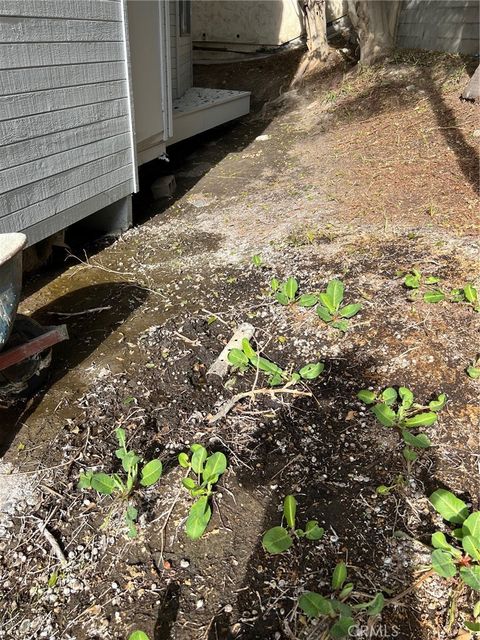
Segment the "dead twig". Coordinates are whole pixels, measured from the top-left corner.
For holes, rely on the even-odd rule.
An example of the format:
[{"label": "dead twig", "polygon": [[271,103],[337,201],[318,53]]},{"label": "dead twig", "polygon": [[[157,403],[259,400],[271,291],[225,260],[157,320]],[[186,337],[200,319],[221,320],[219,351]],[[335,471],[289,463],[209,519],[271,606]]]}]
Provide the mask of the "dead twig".
[{"label": "dead twig", "polygon": [[218,412],[209,418],[209,424],[212,424],[224,418],[239,401],[245,398],[252,398],[258,395],[268,395],[273,399],[276,394],[287,394],[295,396],[312,397],[312,392],[304,392],[289,388],[285,386],[280,388],[267,388],[255,389],[250,391],[237,394],[224,404]]},{"label": "dead twig", "polygon": [[98,312],[106,310],[109,310],[113,307],[109,306],[105,306],[103,307],[99,307],[95,308],[87,309],[83,311],[69,313],[59,312],[51,311],[53,312],[46,312],[50,315],[60,316],[65,317],[71,317],[78,316],[86,314]]}]

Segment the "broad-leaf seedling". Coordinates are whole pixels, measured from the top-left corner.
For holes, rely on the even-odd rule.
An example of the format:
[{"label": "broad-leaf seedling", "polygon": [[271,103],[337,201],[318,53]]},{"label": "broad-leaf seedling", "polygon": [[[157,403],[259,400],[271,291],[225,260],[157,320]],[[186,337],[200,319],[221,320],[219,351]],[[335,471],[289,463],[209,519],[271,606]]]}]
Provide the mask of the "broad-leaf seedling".
[{"label": "broad-leaf seedling", "polygon": [[320,540],[324,534],[324,529],[318,526],[318,522],[315,520],[308,521],[305,526],[305,530],[296,527],[296,515],[297,501],[293,495],[289,495],[285,497],[283,507],[283,516],[287,526],[277,526],[270,529],[263,535],[262,542],[264,549],[271,554],[279,554],[288,550],[292,545],[295,539],[305,538],[309,540]]},{"label": "broad-leaf seedling", "polygon": [[[441,531],[436,531],[431,538],[431,542],[434,549],[431,555],[431,562],[433,570],[439,575],[447,579],[458,576],[462,582],[475,591],[480,592],[480,511],[470,512],[466,503],[446,489],[438,489],[430,496],[429,500],[437,512],[451,525],[451,529],[446,535]],[[480,631],[480,623],[474,622],[465,622],[465,626],[472,631]],[[480,617],[480,606],[477,602],[474,612],[474,618]]]},{"label": "broad-leaf seedling", "polygon": [[[80,474],[78,485],[80,489],[92,489],[103,495],[117,494],[122,500],[127,500],[138,485],[146,488],[156,483],[162,475],[162,463],[157,458],[146,463],[132,450],[127,450],[126,439],[126,431],[118,427],[115,431],[119,447],[114,453],[120,461],[127,478],[123,479],[118,473],[109,474],[88,470]],[[135,524],[138,514],[137,510],[133,505],[128,504],[125,511],[125,518],[128,528],[128,537],[134,537],[138,534]],[[141,470],[139,476],[139,468],[141,464]]]},{"label": "broad-leaf seedling", "polygon": [[238,370],[243,373],[249,368],[257,369],[268,375],[267,381],[270,386],[278,386],[284,384],[291,386],[302,380],[312,380],[318,377],[324,371],[324,364],[320,362],[310,363],[304,366],[297,372],[291,374],[266,358],[261,356],[252,347],[248,339],[244,338],[242,341],[242,349],[233,348],[228,354],[228,361],[233,368]]},{"label": "broad-leaf seedling", "polygon": [[362,305],[358,303],[342,306],[345,288],[343,282],[339,280],[331,280],[328,284],[326,290],[318,295],[318,301],[319,303],[316,309],[317,314],[321,320],[330,326],[344,332],[348,331],[349,321],[347,320],[354,316],[362,309]]},{"label": "broad-leaf seedling", "polygon": [[359,400],[368,405],[373,405],[370,409],[382,426],[394,428],[398,430],[406,446],[403,450],[403,454],[409,466],[418,458],[415,449],[424,449],[431,446],[431,441],[425,433],[412,433],[420,427],[432,426],[437,420],[437,413],[445,406],[447,399],[445,394],[440,394],[436,400],[432,400],[428,405],[424,406],[414,402],[414,396],[410,389],[399,386],[398,391],[392,387],[388,387],[378,394],[370,390],[362,390],[357,395]]},{"label": "broad-leaf seedling", "polygon": [[320,635],[321,630],[328,631],[328,636],[333,639],[339,639],[352,637],[356,635],[354,629],[360,625],[360,618],[365,614],[370,618],[379,615],[385,606],[385,599],[381,592],[376,593],[374,597],[364,603],[358,599],[365,594],[357,594],[354,590],[354,585],[351,581],[347,583],[347,567],[342,560],[335,567],[331,581],[331,593],[326,596],[310,591],[303,593],[300,597],[298,603],[299,607],[307,617],[319,619],[318,637],[325,637]]},{"label": "broad-leaf seedling", "polygon": [[180,466],[192,472],[195,476],[187,475],[182,481],[183,485],[196,500],[190,508],[189,515],[186,521],[185,528],[188,537],[194,540],[200,538],[208,526],[212,513],[210,502],[214,492],[213,487],[227,468],[227,457],[221,452],[216,452],[210,455],[202,445],[194,444],[189,448],[192,453],[191,457],[185,453],[179,453],[178,460]]},{"label": "broad-leaf seedling", "polygon": [[270,283],[270,289],[276,300],[282,305],[286,306],[295,302],[296,300],[296,295],[299,287],[298,282],[294,277],[289,277],[285,282],[281,283],[275,278],[272,279]]},{"label": "broad-leaf seedling", "polygon": [[478,357],[473,361],[472,361],[471,365],[467,367],[466,371],[468,376],[473,379],[476,380],[480,378],[480,356],[476,356]]}]

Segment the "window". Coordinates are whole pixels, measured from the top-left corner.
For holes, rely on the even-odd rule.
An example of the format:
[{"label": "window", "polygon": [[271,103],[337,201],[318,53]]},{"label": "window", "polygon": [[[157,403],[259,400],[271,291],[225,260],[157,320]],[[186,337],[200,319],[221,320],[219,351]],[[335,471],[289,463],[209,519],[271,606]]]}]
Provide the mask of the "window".
[{"label": "window", "polygon": [[179,30],[180,36],[186,36],[191,34],[191,0],[179,0]]}]

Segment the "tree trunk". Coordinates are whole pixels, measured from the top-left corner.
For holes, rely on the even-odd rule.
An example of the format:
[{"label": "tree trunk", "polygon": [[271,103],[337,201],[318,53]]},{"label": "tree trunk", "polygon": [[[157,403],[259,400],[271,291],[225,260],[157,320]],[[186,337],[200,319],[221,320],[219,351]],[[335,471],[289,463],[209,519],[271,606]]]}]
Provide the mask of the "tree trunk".
[{"label": "tree trunk", "polygon": [[357,34],[360,47],[360,63],[365,66],[370,65],[388,55],[395,45],[396,30],[401,0],[348,0],[348,11],[353,27]]},{"label": "tree trunk", "polygon": [[328,54],[328,46],[326,28],[326,0],[303,0],[303,9],[305,16],[307,39],[307,45],[310,52],[321,58],[325,58]]}]

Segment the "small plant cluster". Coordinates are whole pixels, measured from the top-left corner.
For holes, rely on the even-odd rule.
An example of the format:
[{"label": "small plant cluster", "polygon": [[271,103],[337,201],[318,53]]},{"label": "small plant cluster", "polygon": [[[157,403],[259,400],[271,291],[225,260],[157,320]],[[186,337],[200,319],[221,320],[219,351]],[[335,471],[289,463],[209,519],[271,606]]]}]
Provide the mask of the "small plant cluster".
[{"label": "small plant cluster", "polygon": [[[132,450],[127,450],[125,429],[119,428],[114,431],[118,441],[119,447],[115,452],[116,457],[121,461],[122,468],[126,474],[125,480],[118,473],[108,474],[89,470],[80,474],[78,485],[80,489],[92,489],[103,495],[117,494],[120,499],[127,500],[139,485],[146,488],[155,484],[160,478],[163,470],[161,460],[155,459],[143,464],[139,475],[139,467],[144,461]],[[136,537],[137,531],[135,524],[138,516],[138,511],[132,504],[128,504],[125,511],[125,520],[128,527],[128,537]]]},{"label": "small plant cluster", "polygon": [[432,568],[441,576],[445,578],[452,578],[458,575],[464,583],[476,591],[480,591],[480,510],[470,513],[466,503],[446,489],[438,489],[431,495],[429,499],[435,509],[453,528],[448,535],[451,542],[448,542],[444,532],[436,531],[432,536],[431,540],[434,550],[431,556]]},{"label": "small plant cluster", "polygon": [[445,406],[447,399],[445,394],[440,394],[437,399],[432,401],[426,406],[415,403],[413,393],[407,387],[399,387],[398,391],[391,386],[379,393],[369,390],[361,390],[357,395],[358,399],[368,405],[373,405],[370,409],[382,426],[394,428],[398,430],[406,446],[403,450],[403,454],[408,463],[414,462],[417,458],[416,449],[424,449],[431,446],[431,442],[427,435],[423,433],[414,434],[413,430],[423,427],[432,426],[437,420],[437,413]]},{"label": "small plant cluster", "polygon": [[312,380],[318,377],[324,371],[324,364],[320,362],[310,363],[301,368],[298,372],[290,373],[284,370],[276,364],[266,358],[259,355],[252,347],[248,339],[244,338],[242,341],[242,349],[235,348],[230,350],[227,357],[230,364],[233,368],[243,373],[249,368],[254,368],[260,370],[268,375],[267,383],[271,386],[278,386],[284,384],[291,386],[302,380]]},{"label": "small plant cluster", "polygon": [[476,380],[480,378],[480,356],[477,356],[467,368],[466,371],[468,376],[473,379]]},{"label": "small plant cluster", "polygon": [[194,444],[189,448],[192,453],[191,457],[184,452],[179,454],[178,459],[179,465],[194,474],[192,478],[190,474],[182,480],[183,486],[189,491],[191,496],[196,499],[190,508],[189,515],[186,521],[185,530],[189,538],[193,540],[200,538],[206,530],[212,515],[212,511],[210,502],[214,492],[213,488],[227,468],[227,458],[222,452],[216,452],[210,455],[202,445]]},{"label": "small plant cluster", "polygon": [[354,316],[362,309],[362,305],[358,303],[342,305],[344,297],[345,288],[343,282],[335,279],[328,282],[326,290],[317,294],[313,293],[297,295],[299,287],[298,281],[294,277],[289,277],[285,282],[281,283],[275,278],[271,279],[270,286],[271,292],[279,303],[283,305],[298,304],[298,306],[306,308],[316,307],[316,312],[320,319],[328,325],[343,332],[347,332],[349,325],[348,320]]},{"label": "small plant cluster", "polygon": [[283,514],[287,527],[281,526],[277,526],[270,529],[265,533],[262,539],[262,543],[265,550],[272,555],[280,554],[288,550],[292,545],[295,539],[320,540],[324,534],[324,529],[318,526],[318,522],[315,520],[308,521],[305,526],[305,530],[296,527],[296,519],[297,501],[293,495],[289,495],[285,497],[283,505]]},{"label": "small plant cluster", "polygon": [[423,300],[428,303],[438,303],[445,300],[454,303],[462,302],[467,304],[473,308],[475,312],[480,312],[480,303],[477,290],[473,285],[469,283],[460,288],[451,289],[448,293],[439,288],[440,278],[433,276],[423,276],[421,272],[414,268],[404,276],[404,283],[406,287],[412,290],[411,299],[414,300],[421,293],[423,293]]},{"label": "small plant cluster", "polygon": [[301,595],[298,602],[299,607],[308,618],[320,618],[328,630],[328,636],[335,640],[354,636],[352,630],[359,625],[359,616],[363,614],[373,617],[381,613],[385,605],[384,595],[380,592],[367,602],[355,602],[351,604],[347,602],[352,596],[356,595],[354,591],[354,584],[346,581],[348,576],[346,564],[342,561],[337,564],[333,572],[331,583],[331,592],[327,597],[315,592],[307,591]]}]

